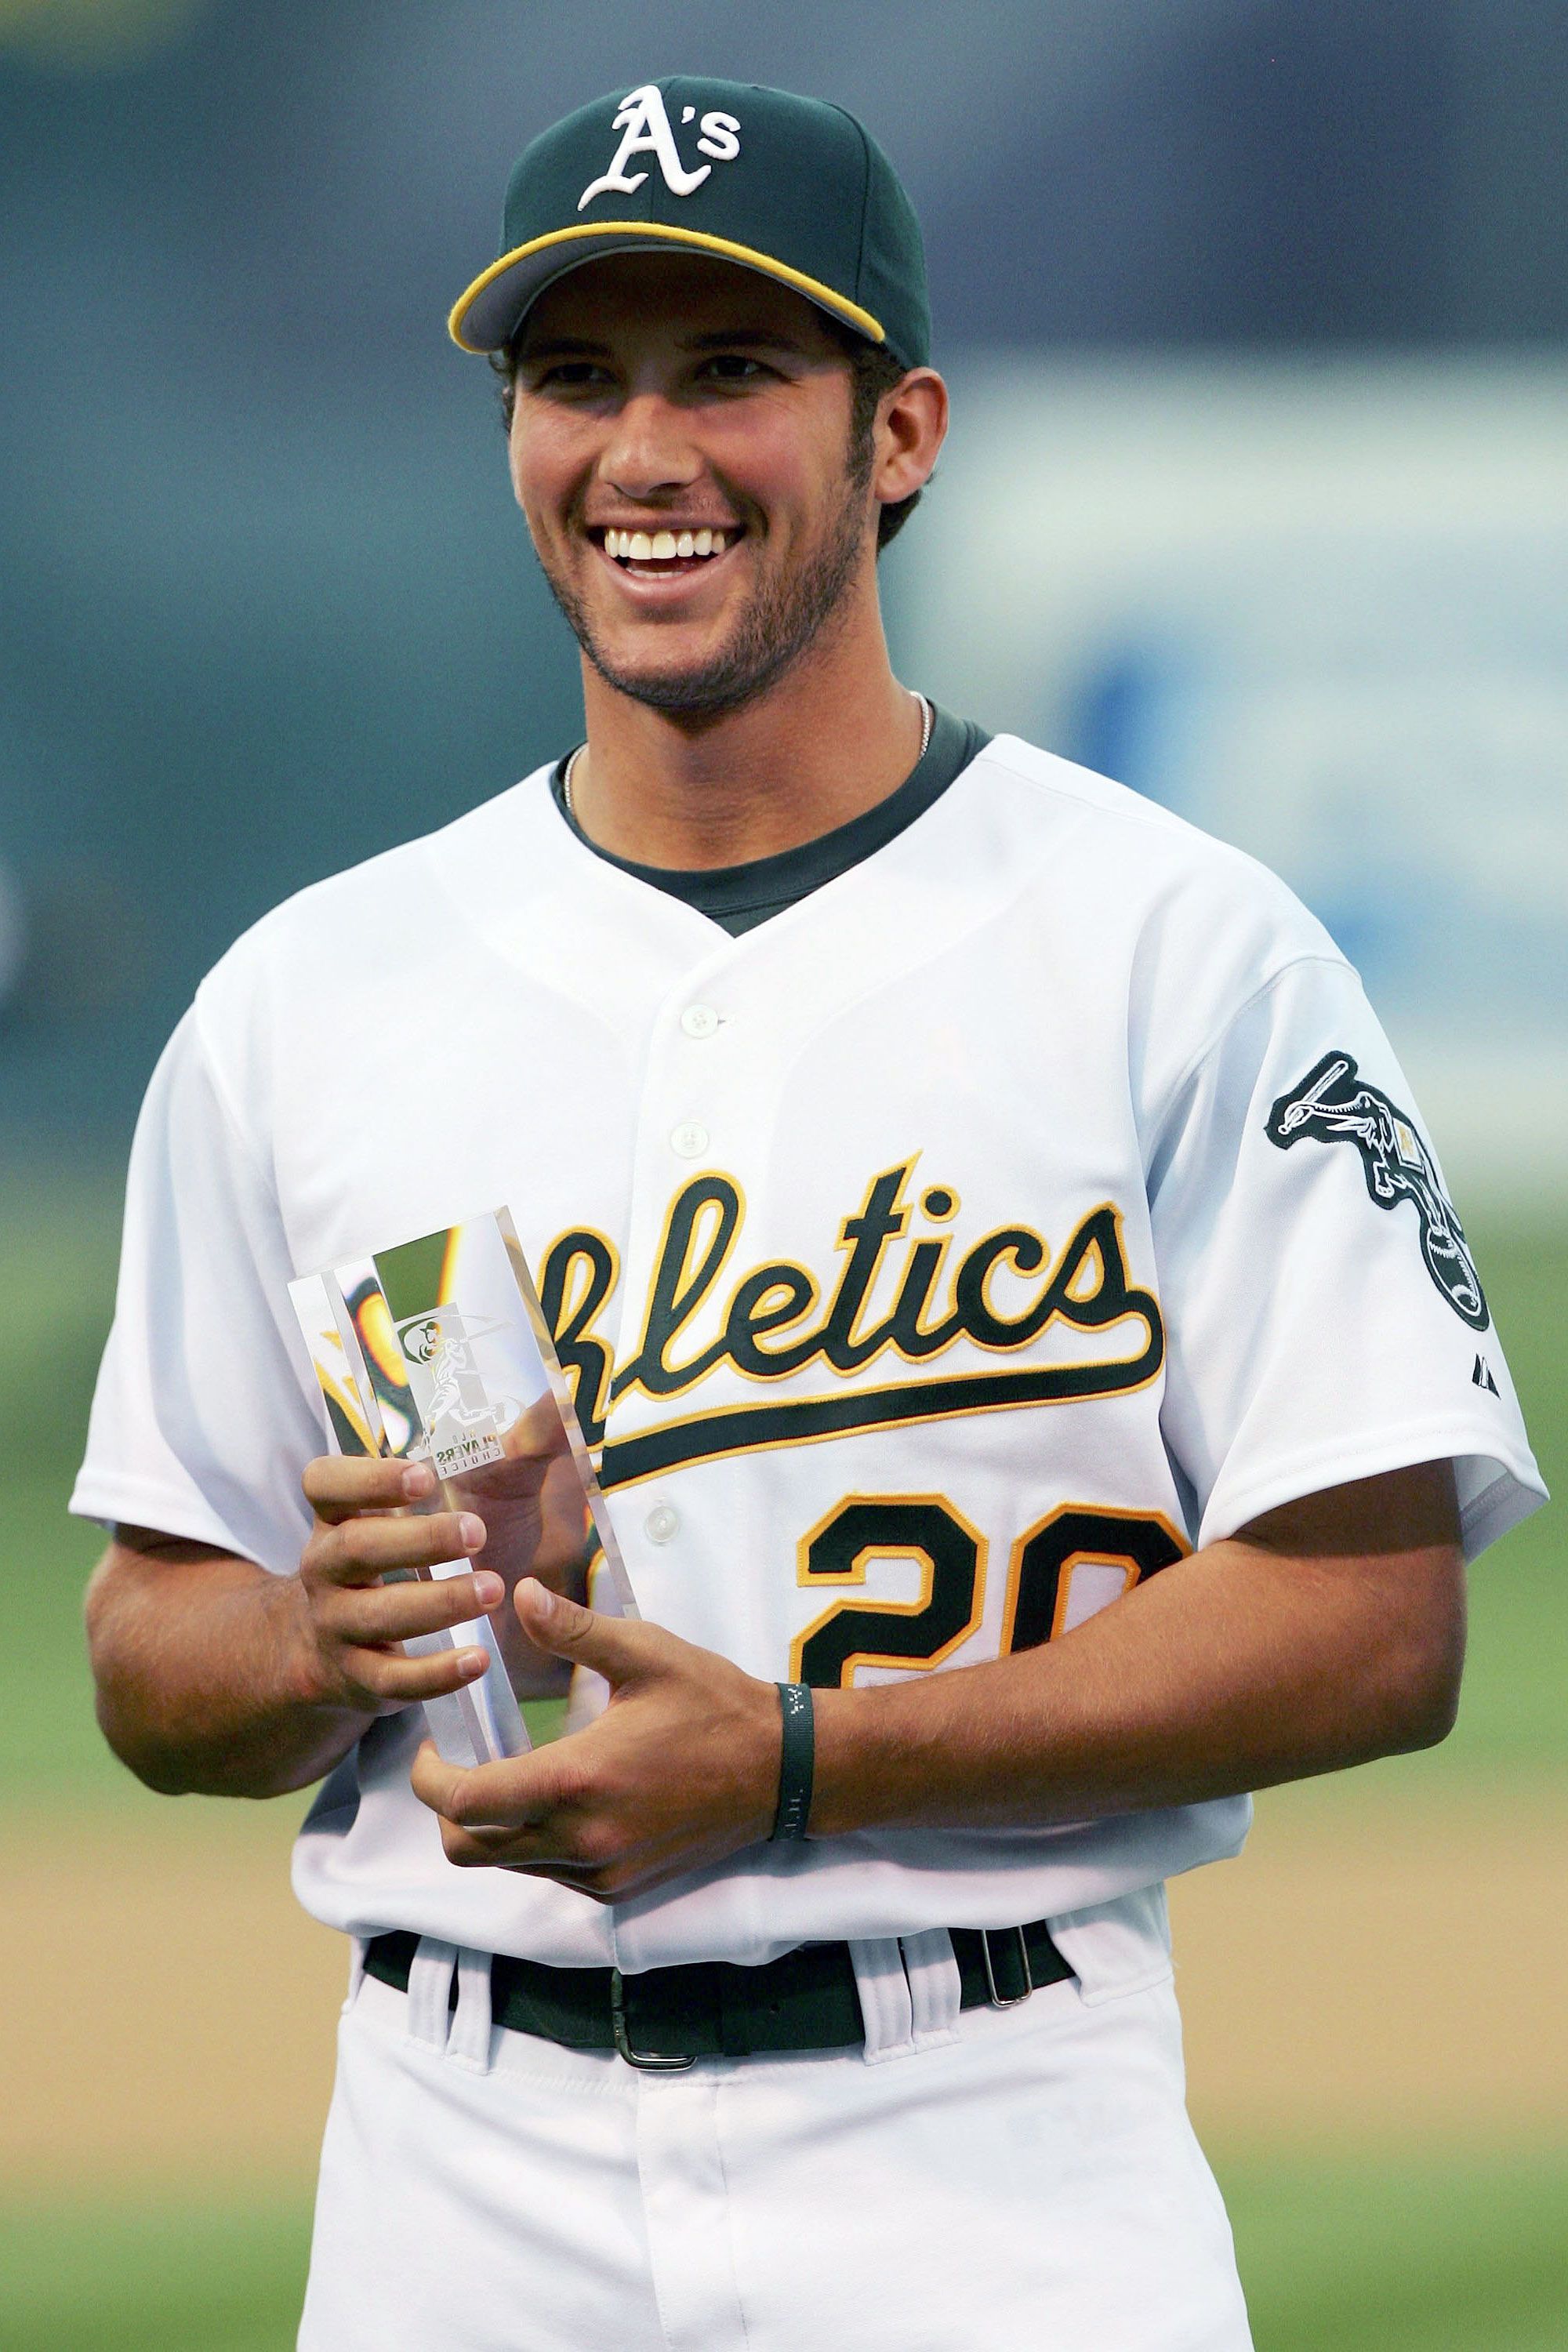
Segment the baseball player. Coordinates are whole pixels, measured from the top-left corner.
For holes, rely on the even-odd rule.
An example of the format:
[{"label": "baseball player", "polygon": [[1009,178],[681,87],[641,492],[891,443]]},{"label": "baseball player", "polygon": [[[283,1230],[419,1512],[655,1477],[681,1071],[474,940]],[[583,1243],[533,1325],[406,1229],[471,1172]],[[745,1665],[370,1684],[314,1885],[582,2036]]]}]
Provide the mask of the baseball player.
[{"label": "baseball player", "polygon": [[[452,332],[502,369],[515,498],[582,652],[587,728],[576,750],[441,830],[297,896],[245,936],[204,982],[153,1076],[131,1165],[121,1289],[74,1507],[118,1528],[89,1604],[103,1726],[152,1787],[260,1796],[322,1781],[297,1846],[300,1899],[355,1940],[301,2341],[312,2352],[679,2347],[678,2352],[1234,2352],[1249,2340],[1224,2211],[1186,2121],[1163,1882],[1240,1848],[1253,1788],[1440,1739],[1453,1717],[1462,1648],[1462,1565],[1542,1493],[1479,1280],[1390,1048],[1333,941],[1269,874],[1114,783],[939,710],[892,676],[879,619],[875,559],[929,481],[946,427],[914,215],[887,158],[841,110],[773,90],[676,77],[588,105],[534,141],[510,180],[501,254],[458,302]],[[427,1467],[330,1457],[289,1279],[505,1201],[518,1219],[645,1615],[601,1616],[564,1570],[505,1589],[479,1509],[415,1516]],[[401,1642],[507,1604],[536,1648],[607,1679],[604,1713],[534,1755],[464,1772],[425,1744],[419,1698],[456,1689],[484,1653],[405,1656]],[[437,1584],[381,1578],[461,1553],[473,1572]]]}]

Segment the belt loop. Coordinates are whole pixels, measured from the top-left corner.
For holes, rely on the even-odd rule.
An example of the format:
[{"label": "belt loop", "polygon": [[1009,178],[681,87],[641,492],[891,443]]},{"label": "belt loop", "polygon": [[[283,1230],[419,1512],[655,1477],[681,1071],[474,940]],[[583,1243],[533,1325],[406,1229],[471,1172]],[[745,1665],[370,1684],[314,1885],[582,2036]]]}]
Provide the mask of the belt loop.
[{"label": "belt loop", "polygon": [[453,1971],[457,1958],[456,1946],[422,1935],[410,1967],[407,1990],[406,2030],[410,2039],[437,2052],[445,2053],[449,2029],[449,2009]]},{"label": "belt loop", "polygon": [[868,2064],[913,2053],[913,2002],[898,1937],[850,1939],[848,1947],[855,1973],[865,2031],[864,2058]]},{"label": "belt loop", "polygon": [[944,1927],[902,1937],[900,1941],[911,2006],[911,2040],[918,2050],[958,2041],[963,1984],[950,1933]]},{"label": "belt loop", "polygon": [[491,2056],[491,1955],[462,1948],[457,1954],[458,2002],[451,2018],[446,2046],[447,2057],[477,2073],[489,2072]]}]

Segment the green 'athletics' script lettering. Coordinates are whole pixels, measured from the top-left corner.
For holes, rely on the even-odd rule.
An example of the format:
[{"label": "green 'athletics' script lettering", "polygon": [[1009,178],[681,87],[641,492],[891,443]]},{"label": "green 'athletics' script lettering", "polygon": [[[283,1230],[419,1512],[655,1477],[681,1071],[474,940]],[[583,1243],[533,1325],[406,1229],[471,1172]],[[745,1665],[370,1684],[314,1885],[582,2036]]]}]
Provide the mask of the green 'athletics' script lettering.
[{"label": "green 'athletics' script lettering", "polygon": [[[841,1262],[826,1304],[812,1270],[790,1260],[772,1261],[744,1274],[730,1294],[719,1337],[694,1349],[684,1340],[731,1260],[745,1214],[740,1185],[722,1172],[699,1175],[679,1192],[668,1213],[635,1354],[618,1369],[595,1325],[618,1280],[616,1253],[605,1236],[583,1227],[566,1232],[551,1245],[541,1268],[541,1303],[570,1378],[587,1444],[603,1448],[603,1484],[618,1486],[719,1454],[964,1412],[1121,1392],[1152,1380],[1163,1359],[1163,1328],[1154,1294],[1131,1282],[1116,1205],[1104,1202],[1084,1215],[1053,1265],[1043,1236],[1022,1223],[991,1230],[961,1255],[942,1225],[957,1213],[957,1197],[941,1185],[926,1189],[916,1212],[906,1196],[913,1159],[877,1174],[834,1244]],[[1054,1323],[1092,1332],[1131,1320],[1137,1345],[1126,1357],[902,1378],[888,1387],[851,1386],[830,1394],[731,1405],[605,1444],[606,1420],[613,1402],[636,1392],[668,1399],[689,1392],[721,1365],[761,1384],[782,1381],[818,1363],[839,1376],[859,1372],[880,1357],[923,1368],[962,1341],[1003,1356],[1025,1349]],[[998,1275],[1041,1278],[1037,1290],[1004,1310],[994,1297]],[[872,1320],[868,1301],[902,1255],[890,1308]],[[939,1230],[916,1233],[916,1213]]]}]

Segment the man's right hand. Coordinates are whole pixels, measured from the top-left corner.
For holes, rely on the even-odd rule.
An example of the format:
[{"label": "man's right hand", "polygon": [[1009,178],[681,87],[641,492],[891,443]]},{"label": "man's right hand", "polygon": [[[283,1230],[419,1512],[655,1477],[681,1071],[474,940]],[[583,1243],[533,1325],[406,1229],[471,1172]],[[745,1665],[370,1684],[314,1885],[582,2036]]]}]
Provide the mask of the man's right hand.
[{"label": "man's right hand", "polygon": [[[149,1786],[161,1791],[266,1797],[301,1788],[329,1772],[378,1716],[474,1682],[488,1664],[484,1651],[468,1647],[405,1657],[399,1644],[472,1620],[498,1607],[506,1581],[490,1569],[431,1580],[408,1571],[474,1557],[487,1539],[478,1514],[431,1510],[437,1488],[428,1465],[327,1456],[310,1465],[303,1484],[316,1517],[296,1573],[274,1573],[235,1553],[153,1528],[121,1527],[90,1582],[85,1610],[100,1726],[115,1752]],[[381,1577],[401,1570],[405,1580],[384,1586]]]},{"label": "man's right hand", "polygon": [[[502,1577],[487,1569],[431,1580],[409,1572],[477,1555],[487,1542],[485,1523],[474,1512],[429,1511],[437,1483],[428,1464],[327,1455],[310,1463],[302,1485],[317,1522],[301,1556],[297,1583],[318,1706],[385,1715],[409,1703],[455,1692],[481,1676],[489,1661],[483,1648],[442,1649],[419,1656],[406,1656],[399,1645],[411,1638],[439,1633],[493,1611],[506,1595]],[[386,1584],[381,1579],[398,1570],[405,1578]]]}]

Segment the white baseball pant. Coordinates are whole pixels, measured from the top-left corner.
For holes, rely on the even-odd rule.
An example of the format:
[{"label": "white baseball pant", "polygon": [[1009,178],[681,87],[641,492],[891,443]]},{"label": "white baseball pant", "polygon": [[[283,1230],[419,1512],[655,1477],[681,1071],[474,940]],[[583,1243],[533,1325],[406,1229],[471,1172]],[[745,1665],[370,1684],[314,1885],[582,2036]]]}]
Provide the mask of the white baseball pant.
[{"label": "white baseball pant", "polygon": [[613,2053],[581,2053],[491,2025],[486,1958],[423,1941],[405,1994],[362,1976],[344,2008],[335,2095],[327,2126],[301,2352],[1249,2352],[1250,2339],[1224,2206],[1185,2115],[1179,2016],[1169,1979],[1090,2002],[1067,1979],[1005,2011],[957,2009],[957,1974],[944,1930],[894,1945],[856,1947],[868,2050],[699,2061],[688,2073],[640,2074]]}]

